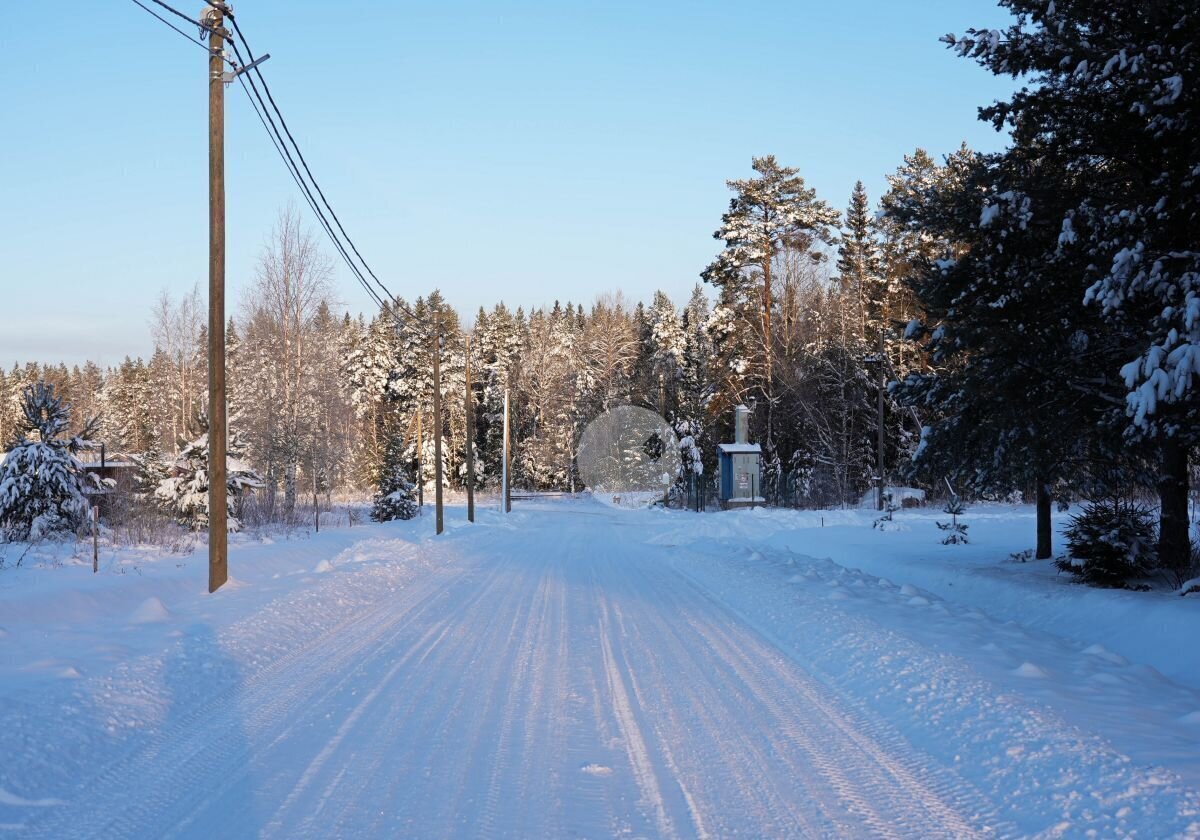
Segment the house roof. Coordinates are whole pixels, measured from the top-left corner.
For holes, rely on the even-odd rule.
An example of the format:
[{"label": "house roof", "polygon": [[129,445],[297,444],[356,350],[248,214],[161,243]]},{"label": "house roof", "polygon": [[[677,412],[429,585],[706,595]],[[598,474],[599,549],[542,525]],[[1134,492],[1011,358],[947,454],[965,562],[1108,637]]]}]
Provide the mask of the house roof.
[{"label": "house roof", "polygon": [[761,448],[759,444],[755,443],[724,443],[718,445],[717,450],[726,454],[761,454]]}]

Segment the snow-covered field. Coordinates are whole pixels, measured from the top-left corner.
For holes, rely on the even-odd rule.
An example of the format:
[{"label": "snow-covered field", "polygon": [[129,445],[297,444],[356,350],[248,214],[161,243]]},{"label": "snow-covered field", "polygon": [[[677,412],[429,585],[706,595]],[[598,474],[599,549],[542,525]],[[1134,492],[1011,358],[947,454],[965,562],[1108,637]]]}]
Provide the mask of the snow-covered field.
[{"label": "snow-covered field", "polygon": [[933,512],[900,511],[901,530],[881,534],[867,511],[702,513],[615,510],[589,500],[521,503],[509,518],[487,509],[471,527],[451,508],[446,536],[434,538],[431,518],[233,545],[231,586],[206,596],[204,555],[107,557],[95,577],[88,562],[0,571],[0,828],[13,837],[605,837],[609,836],[1200,837],[1200,598],[1160,593],[1105,592],[1071,585],[1045,562],[1017,564],[1006,556],[1032,544],[1032,510],[994,506],[969,509],[970,546],[941,546]]}]

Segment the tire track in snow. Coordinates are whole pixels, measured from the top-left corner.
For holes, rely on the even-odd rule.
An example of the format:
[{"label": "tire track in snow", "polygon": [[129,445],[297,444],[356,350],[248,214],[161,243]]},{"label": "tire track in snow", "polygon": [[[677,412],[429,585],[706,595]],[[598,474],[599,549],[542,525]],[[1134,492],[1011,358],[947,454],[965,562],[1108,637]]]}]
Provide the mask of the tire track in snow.
[{"label": "tire track in snow", "polygon": [[638,785],[645,803],[653,813],[655,823],[661,837],[677,837],[673,823],[666,811],[664,800],[645,740],[633,710],[625,684],[612,648],[608,601],[599,592],[599,632],[606,680],[612,703],[612,710]]},{"label": "tire track in snow", "polygon": [[[384,602],[337,625],[335,630],[318,638],[233,687],[194,706],[160,730],[147,745],[105,769],[85,786],[89,796],[82,808],[64,807],[44,821],[29,824],[30,836],[66,840],[73,837],[175,835],[187,830],[194,818],[229,789],[243,773],[255,734],[278,727],[282,721],[285,734],[291,727],[286,721],[300,705],[311,705],[313,690],[332,680],[335,692],[353,673],[346,665],[365,649],[386,650],[385,638],[402,634],[409,625],[427,613],[445,596],[446,576],[438,575],[402,590],[406,603]],[[247,713],[241,720],[227,714],[229,708],[242,708]],[[129,779],[139,779],[138,790],[130,790]],[[175,820],[163,824],[167,814],[176,814]],[[459,573],[450,573],[450,581],[458,580]],[[220,780],[215,791],[211,780]]]},{"label": "tire track in snow", "polygon": [[[246,832],[284,837],[455,836],[504,837],[629,835],[684,836],[976,836],[995,823],[992,804],[952,772],[915,749],[889,725],[812,676],[774,641],[671,565],[671,550],[622,539],[620,517],[573,520],[530,546],[528,533],[485,527],[438,545],[466,554],[451,573],[434,573],[402,590],[396,598],[359,614],[164,727],[143,750],[100,773],[87,800],[38,825],[39,837],[219,835],[223,817]],[[238,801],[235,789],[259,781],[259,802]],[[243,719],[228,724],[218,704],[233,702]]]},{"label": "tire track in snow", "polygon": [[[783,740],[810,757],[815,767],[829,780],[841,799],[878,835],[888,837],[979,837],[985,834],[981,826],[971,825],[958,811],[943,802],[937,791],[918,781],[906,765],[862,737],[839,713],[835,713],[807,681],[799,679],[791,669],[779,667],[763,668],[760,657],[771,655],[740,632],[734,641],[713,626],[701,627],[689,622],[742,682],[771,720],[776,721]],[[808,706],[807,714],[798,714],[796,710]]]},{"label": "tire track in snow", "polygon": [[[938,766],[882,722],[851,711],[824,685],[811,677],[743,620],[685,578],[686,586],[703,602],[700,608],[689,611],[689,624],[706,644],[745,683],[759,687],[756,693],[771,717],[787,723],[783,730],[789,738],[800,740],[819,757],[819,764],[836,778],[839,792],[862,809],[870,824],[886,834],[899,815],[904,837],[918,831],[923,836],[969,837],[974,836],[1016,836],[1016,827],[1001,824],[993,806],[976,788],[949,769]],[[814,716],[796,714],[796,699],[818,713]],[[882,816],[872,803],[889,802],[888,813]],[[819,718],[820,733],[812,733],[813,717]]]},{"label": "tire track in snow", "polygon": [[[681,632],[674,613],[663,610],[659,608],[633,611],[629,621],[635,632],[629,633],[650,666],[639,670],[645,680],[652,680],[662,701],[656,707],[656,714],[665,717],[664,725],[654,727],[663,745],[673,745],[681,757],[678,777],[682,788],[685,774],[697,789],[697,799],[689,799],[698,814],[697,822],[712,821],[717,836],[738,830],[731,818],[751,819],[762,833],[822,837],[853,831],[853,826],[837,819],[842,809],[828,813],[829,790],[816,785],[812,768],[788,760],[770,743],[764,744],[764,733],[746,725],[749,701],[714,673],[713,665],[693,639]],[[826,818],[818,824],[810,810],[816,805]],[[786,777],[775,771],[781,761],[789,766]],[[658,589],[655,597],[670,602],[668,594]],[[692,720],[680,720],[681,711],[686,711]],[[783,789],[794,783],[799,790]]]},{"label": "tire track in snow", "polygon": [[[328,836],[390,835],[397,827],[385,825],[402,817],[414,802],[426,770],[412,766],[396,766],[399,760],[423,757],[430,761],[459,747],[461,740],[447,741],[451,721],[457,719],[473,696],[452,689],[446,682],[467,671],[481,657],[494,633],[495,622],[507,616],[504,610],[492,609],[486,612],[489,617],[484,628],[470,626],[466,620],[488,605],[504,575],[494,567],[463,600],[451,600],[438,622],[446,630],[445,643],[423,651],[420,657],[406,661],[386,682],[394,683],[396,698],[373,717],[359,720],[339,760],[353,766],[356,770],[327,793],[337,804],[331,828],[315,824],[316,813],[305,815],[302,823],[310,832]],[[452,831],[452,810],[442,799],[442,816],[427,815],[424,822],[409,825],[406,830],[429,835]],[[369,808],[374,814],[368,829],[363,826],[363,812]],[[464,767],[469,751],[454,764]],[[439,802],[426,798],[426,806]]]},{"label": "tire track in snow", "polygon": [[[283,814],[296,806],[334,753],[340,749],[348,734],[356,730],[360,720],[391,683],[400,670],[419,654],[421,659],[426,658],[445,638],[450,628],[443,620],[430,628],[414,646],[395,662],[379,682],[375,684],[345,718],[332,738],[328,740],[317,755],[305,768],[299,780],[278,810]],[[339,768],[332,783],[322,792],[312,816],[318,816],[333,794],[341,784],[346,774],[347,766],[343,764]],[[267,828],[268,833],[278,827],[278,815]],[[305,829],[310,828],[311,818],[305,821]]]}]

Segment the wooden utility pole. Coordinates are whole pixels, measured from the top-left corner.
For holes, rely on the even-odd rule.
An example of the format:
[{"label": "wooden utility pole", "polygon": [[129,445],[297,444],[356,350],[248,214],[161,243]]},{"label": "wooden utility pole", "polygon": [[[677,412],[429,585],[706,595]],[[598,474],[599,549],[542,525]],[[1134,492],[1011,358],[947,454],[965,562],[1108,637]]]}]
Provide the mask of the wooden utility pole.
[{"label": "wooden utility pole", "polygon": [[472,390],[471,371],[471,338],[469,332],[466,336],[465,369],[465,400],[466,436],[465,452],[466,474],[467,516],[469,522],[474,522],[474,418],[475,408]]},{"label": "wooden utility pole", "polygon": [[435,317],[432,346],[433,358],[433,390],[435,477],[435,510],[436,534],[441,535],[444,529],[443,518],[443,494],[442,431],[440,364],[441,341],[440,320]]},{"label": "wooden utility pole", "polygon": [[318,486],[315,466],[314,465],[312,478],[314,503],[314,518],[315,532],[319,534],[319,528],[320,524],[319,515],[319,507]]},{"label": "wooden utility pole", "polygon": [[877,484],[878,488],[877,509],[882,511],[885,507],[884,498],[886,484],[885,479],[885,436],[884,413],[885,406],[884,391],[886,386],[885,351],[884,333],[881,328],[879,335],[879,384],[877,404]]},{"label": "wooden utility pole", "polygon": [[506,513],[511,512],[511,505],[510,468],[511,464],[510,447],[510,430],[509,391],[506,387],[504,398],[503,439],[502,466],[502,510]]},{"label": "wooden utility pole", "polygon": [[227,469],[226,459],[227,439],[225,362],[225,219],[224,156],[224,52],[223,5],[219,2],[205,10],[204,21],[210,28],[209,89],[209,216],[210,251],[209,268],[208,359],[209,527],[209,593],[214,592],[228,580]]},{"label": "wooden utility pole", "polygon": [[422,457],[423,449],[422,420],[423,412],[419,407],[416,422],[416,431],[417,445],[416,449],[417,457],[417,471],[416,480],[418,496],[418,503],[419,509],[423,509],[423,461]]}]

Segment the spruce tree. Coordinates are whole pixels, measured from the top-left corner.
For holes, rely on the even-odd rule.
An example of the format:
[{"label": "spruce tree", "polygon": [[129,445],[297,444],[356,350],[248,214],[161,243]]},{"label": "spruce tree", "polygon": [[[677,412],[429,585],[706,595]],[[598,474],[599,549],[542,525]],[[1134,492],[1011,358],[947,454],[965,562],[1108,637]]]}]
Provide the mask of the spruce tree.
[{"label": "spruce tree", "polygon": [[411,480],[409,469],[409,459],[406,445],[401,434],[394,433],[389,436],[379,474],[379,480],[370,515],[374,521],[383,522],[399,519],[406,520],[414,518],[419,511],[417,502],[415,486]]},{"label": "spruce tree", "polygon": [[651,373],[655,392],[650,395],[652,406],[667,419],[676,413],[680,400],[679,392],[687,363],[687,345],[683,324],[672,301],[663,291],[656,291],[648,312],[649,328],[649,369]]},{"label": "spruce tree", "polygon": [[[209,458],[208,423],[206,415],[200,413],[193,423],[198,436],[184,444],[177,459],[169,467],[167,477],[162,480],[155,491],[155,497],[165,510],[181,524],[198,531],[207,527],[209,520],[209,481],[208,472]],[[231,429],[227,447],[227,487],[228,527],[230,531],[239,531],[242,524],[236,515],[241,498],[248,493],[264,486],[263,478],[242,459],[245,445],[239,435]]]},{"label": "spruce tree", "polygon": [[99,478],[85,472],[77,454],[90,447],[89,442],[98,427],[98,419],[87,420],[78,434],[70,435],[70,406],[57,396],[53,385],[40,381],[22,390],[22,416],[17,420],[16,435],[0,465],[0,526],[8,539],[34,541],[75,531],[86,518],[89,505],[84,492],[102,487]]},{"label": "spruce tree", "polygon": [[839,241],[837,268],[843,298],[853,302],[857,333],[870,345],[878,334],[886,328],[887,309],[886,290],[879,247],[865,189],[859,180],[855,186],[845,216],[845,226]]},{"label": "spruce tree", "polygon": [[1061,216],[1090,186],[1037,150],[1018,148],[1001,155],[952,158],[949,173],[926,189],[923,201],[896,215],[914,214],[945,241],[955,243],[933,259],[917,257],[910,282],[926,315],[910,327],[910,336],[924,336],[931,367],[908,375],[896,392],[907,405],[924,408],[928,419],[915,462],[931,482],[945,476],[977,493],[1006,492],[1014,487],[1034,487],[1037,501],[1037,557],[1051,556],[1051,488],[1078,481],[1089,452],[1104,444],[1096,430],[1110,401],[1118,399],[1114,381],[1105,383],[1104,368],[1119,346],[1096,314],[1083,306],[1086,265],[1060,244]]}]

